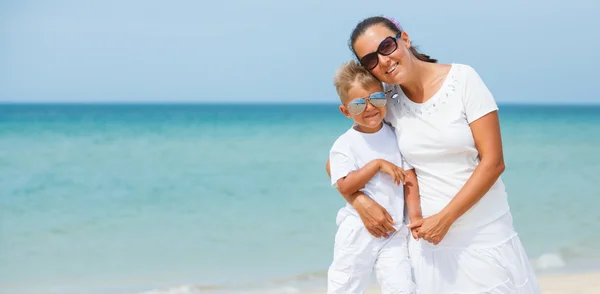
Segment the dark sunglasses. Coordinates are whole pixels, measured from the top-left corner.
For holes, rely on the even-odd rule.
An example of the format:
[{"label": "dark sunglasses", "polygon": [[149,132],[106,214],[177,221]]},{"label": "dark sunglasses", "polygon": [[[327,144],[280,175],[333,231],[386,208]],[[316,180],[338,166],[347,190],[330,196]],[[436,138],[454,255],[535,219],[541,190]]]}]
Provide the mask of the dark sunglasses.
[{"label": "dark sunglasses", "polygon": [[398,33],[395,37],[388,37],[383,40],[378,46],[377,51],[369,53],[364,56],[360,59],[361,64],[367,69],[370,70],[374,69],[379,63],[379,58],[378,54],[383,56],[387,56],[393,53],[398,48],[397,39],[399,39],[402,33]]},{"label": "dark sunglasses", "polygon": [[378,92],[372,93],[369,97],[359,98],[353,100],[348,103],[346,107],[347,107],[349,113],[353,115],[357,115],[361,113],[366,109],[367,103],[369,103],[375,107],[384,107],[387,103],[387,95],[392,91],[389,90],[385,92]]}]

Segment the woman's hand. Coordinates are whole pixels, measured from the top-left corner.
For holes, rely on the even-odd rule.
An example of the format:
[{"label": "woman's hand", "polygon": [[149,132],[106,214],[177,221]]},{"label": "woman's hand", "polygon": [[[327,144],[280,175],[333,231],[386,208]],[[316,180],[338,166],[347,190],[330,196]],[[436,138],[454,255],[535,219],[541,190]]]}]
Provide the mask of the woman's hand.
[{"label": "woman's hand", "polygon": [[386,210],[386,209],[370,198],[361,192],[356,193],[360,193],[351,204],[357,211],[363,223],[369,232],[376,238],[385,237],[385,238],[389,237],[389,233],[395,232],[396,230],[393,226],[395,222]]},{"label": "woman's hand", "polygon": [[410,224],[416,223],[418,220],[419,222],[424,218],[420,217],[416,217],[418,218],[411,218],[409,226],[408,226],[412,236],[415,240],[419,240],[418,232],[420,227],[415,225],[416,226],[410,226]]},{"label": "woman's hand", "polygon": [[417,236],[435,245],[440,243],[447,233],[452,223],[449,219],[444,217],[440,214],[436,214],[429,217],[419,220],[408,225],[408,228],[412,230],[418,227]]}]

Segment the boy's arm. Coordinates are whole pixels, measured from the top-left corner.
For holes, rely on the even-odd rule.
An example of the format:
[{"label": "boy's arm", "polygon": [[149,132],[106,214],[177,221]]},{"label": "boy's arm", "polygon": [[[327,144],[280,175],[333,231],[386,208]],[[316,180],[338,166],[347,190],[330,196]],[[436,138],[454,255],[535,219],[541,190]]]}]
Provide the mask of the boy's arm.
[{"label": "boy's arm", "polygon": [[370,162],[361,168],[357,170],[350,173],[345,177],[340,178],[337,182],[337,188],[340,193],[345,197],[349,196],[363,188],[376,174],[380,170],[381,166],[381,160],[377,159]]},{"label": "boy's arm", "polygon": [[[350,195],[343,195],[346,201],[355,208],[368,231],[377,238],[384,237],[389,237],[388,232],[393,232],[397,230],[392,226],[395,222],[386,210],[376,202],[367,196],[362,192],[358,191]],[[326,165],[326,172],[331,179],[330,159],[328,159]]]},{"label": "boy's arm", "polygon": [[417,178],[414,169],[406,170],[407,175],[405,179],[404,192],[405,202],[407,207],[410,220],[411,223],[420,219],[422,219],[422,213],[421,209],[420,202],[419,188]]}]

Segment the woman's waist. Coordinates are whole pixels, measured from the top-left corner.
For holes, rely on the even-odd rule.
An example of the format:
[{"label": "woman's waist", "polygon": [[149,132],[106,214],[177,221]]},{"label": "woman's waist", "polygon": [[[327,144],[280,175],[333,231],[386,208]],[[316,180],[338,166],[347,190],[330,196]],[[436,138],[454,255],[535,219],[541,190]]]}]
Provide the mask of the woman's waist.
[{"label": "woman's waist", "polygon": [[[418,175],[419,194],[421,198],[433,203],[446,203],[453,199],[467,182],[468,178],[464,179],[440,177],[427,177]],[[488,196],[495,197],[498,195],[503,198],[506,194],[505,186],[501,178],[498,178],[492,186],[486,193],[484,197]]]},{"label": "woman's waist", "polygon": [[417,241],[411,240],[423,249],[436,250],[446,249],[447,250],[473,248],[490,248],[498,246],[518,235],[514,229],[512,216],[510,212],[506,212],[493,220],[484,225],[473,228],[465,228],[461,230],[457,230],[453,225],[438,245],[434,245],[422,239]]},{"label": "woman's waist", "polygon": [[[491,222],[510,211],[506,193],[503,185],[500,180],[486,194],[466,212],[456,220],[452,227],[456,230],[461,230],[480,227]],[[455,189],[452,193],[447,193],[442,189],[429,189],[425,188],[420,190],[421,194],[421,206],[423,217],[427,217],[438,213],[448,205],[456,195],[459,189]]]}]

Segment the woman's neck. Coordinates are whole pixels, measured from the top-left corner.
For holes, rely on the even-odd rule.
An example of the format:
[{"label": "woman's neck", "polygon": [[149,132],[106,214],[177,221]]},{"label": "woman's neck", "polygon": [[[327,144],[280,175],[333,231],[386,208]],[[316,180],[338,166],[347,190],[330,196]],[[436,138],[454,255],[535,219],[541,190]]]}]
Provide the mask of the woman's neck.
[{"label": "woman's neck", "polygon": [[411,73],[407,81],[406,81],[400,85],[403,91],[408,98],[414,102],[418,103],[422,103],[429,99],[428,94],[428,89],[427,85],[429,85],[431,81],[433,76],[435,76],[435,64],[421,61],[415,58],[413,61],[414,63]]}]

